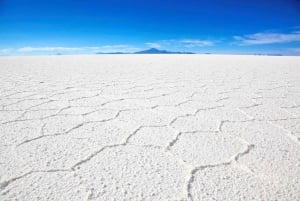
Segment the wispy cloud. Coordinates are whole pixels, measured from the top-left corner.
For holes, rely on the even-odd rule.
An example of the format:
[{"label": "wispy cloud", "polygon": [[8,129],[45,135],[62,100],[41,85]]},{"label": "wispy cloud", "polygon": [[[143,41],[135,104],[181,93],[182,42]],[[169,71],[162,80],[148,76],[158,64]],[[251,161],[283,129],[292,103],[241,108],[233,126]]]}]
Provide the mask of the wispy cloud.
[{"label": "wispy cloud", "polygon": [[128,45],[124,45],[120,44],[122,45],[108,45],[92,47],[29,47],[31,46],[27,47],[18,48],[17,47],[16,52],[25,53],[47,52],[51,53],[54,52],[68,53],[71,52],[80,52],[93,53],[100,52],[104,53],[115,52],[132,52],[140,50],[140,48]]},{"label": "wispy cloud", "polygon": [[7,49],[0,49],[0,54],[4,55],[8,54],[13,50],[9,48],[5,48]]},{"label": "wispy cloud", "polygon": [[142,49],[134,46],[128,45],[104,45],[106,46],[94,47],[86,47],[89,49],[94,49],[92,50],[105,53],[112,52],[126,52],[130,53],[135,52],[140,50]]},{"label": "wispy cloud", "polygon": [[198,40],[187,39],[179,41],[180,43],[184,45],[184,47],[190,48],[197,47],[210,46],[214,45],[214,42],[209,40]]},{"label": "wispy cloud", "polygon": [[161,48],[161,44],[153,42],[147,42],[149,43],[145,43],[148,47],[153,48]]},{"label": "wispy cloud", "polygon": [[23,48],[18,48],[17,51],[20,52],[42,52],[40,51],[45,52],[62,51],[75,51],[82,50],[82,48],[76,48],[78,47],[73,48],[69,47],[21,47]]},{"label": "wispy cloud", "polygon": [[242,36],[234,36],[234,39],[241,45],[256,45],[267,44],[284,43],[295,42],[300,41],[300,31],[294,31],[296,32],[288,33],[258,33]]},{"label": "wispy cloud", "polygon": [[300,47],[298,48],[291,48],[285,49],[288,51],[295,54],[300,54]]},{"label": "wispy cloud", "polygon": [[192,48],[208,46],[212,46],[215,45],[215,41],[210,40],[192,39],[170,39],[166,40],[161,40],[154,42],[152,42],[144,43],[148,46],[154,48]]}]

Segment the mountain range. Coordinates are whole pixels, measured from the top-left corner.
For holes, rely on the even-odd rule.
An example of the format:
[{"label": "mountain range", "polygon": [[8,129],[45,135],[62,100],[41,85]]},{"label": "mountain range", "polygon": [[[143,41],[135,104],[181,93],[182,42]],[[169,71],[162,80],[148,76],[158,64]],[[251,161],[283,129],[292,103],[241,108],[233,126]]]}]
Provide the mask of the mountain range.
[{"label": "mountain range", "polygon": [[195,54],[192,52],[175,52],[164,50],[160,50],[155,48],[151,48],[146,50],[145,50],[132,53],[120,52],[103,53],[100,52],[98,53],[95,54]]}]

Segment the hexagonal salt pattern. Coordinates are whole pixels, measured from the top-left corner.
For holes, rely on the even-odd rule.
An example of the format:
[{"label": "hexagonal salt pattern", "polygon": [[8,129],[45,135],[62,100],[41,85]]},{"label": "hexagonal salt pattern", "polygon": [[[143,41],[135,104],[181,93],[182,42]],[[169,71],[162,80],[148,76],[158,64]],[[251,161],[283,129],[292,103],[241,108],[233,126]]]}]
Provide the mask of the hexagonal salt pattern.
[{"label": "hexagonal salt pattern", "polygon": [[0,200],[6,201],[19,200],[38,201],[42,200],[69,201],[83,200],[88,201],[112,200],[149,201],[255,200],[300,201],[299,191],[300,181],[300,122],[300,61],[299,57],[288,57],[197,55],[75,55],[77,56],[0,57]]}]

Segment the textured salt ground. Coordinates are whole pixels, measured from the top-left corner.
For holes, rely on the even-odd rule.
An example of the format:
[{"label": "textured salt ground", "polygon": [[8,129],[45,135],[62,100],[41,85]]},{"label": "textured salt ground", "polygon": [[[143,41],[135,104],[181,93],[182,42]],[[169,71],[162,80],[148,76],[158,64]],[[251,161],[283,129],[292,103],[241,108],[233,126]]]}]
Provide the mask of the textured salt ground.
[{"label": "textured salt ground", "polygon": [[300,200],[300,57],[234,56],[206,55],[96,55],[88,56],[0,57],[0,200],[73,200],[178,200],[192,201],[203,200],[274,200],[291,201]]}]

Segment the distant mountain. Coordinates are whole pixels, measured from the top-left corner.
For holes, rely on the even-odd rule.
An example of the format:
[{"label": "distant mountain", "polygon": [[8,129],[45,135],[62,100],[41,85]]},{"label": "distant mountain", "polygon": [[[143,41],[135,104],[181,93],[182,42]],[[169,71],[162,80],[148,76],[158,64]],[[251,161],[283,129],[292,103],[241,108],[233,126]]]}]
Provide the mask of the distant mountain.
[{"label": "distant mountain", "polygon": [[263,53],[258,53],[253,55],[262,56],[284,56],[281,54],[271,53],[267,53],[261,54]]},{"label": "distant mountain", "polygon": [[196,53],[188,52],[175,52],[164,50],[159,50],[155,48],[153,48],[145,50],[132,53],[120,52],[103,53],[101,52],[95,53],[98,54],[194,54]]},{"label": "distant mountain", "polygon": [[111,52],[107,53],[99,52],[95,54],[128,54],[130,53],[118,52]]},{"label": "distant mountain", "polygon": [[152,49],[149,49],[141,51],[136,52],[133,54],[193,54],[195,53],[189,52],[173,52],[165,50],[159,50],[155,48],[150,48]]},{"label": "distant mountain", "polygon": [[155,48],[150,48],[152,49],[149,49],[141,51],[136,52],[133,54],[168,54],[169,52],[165,50],[159,50]]}]

